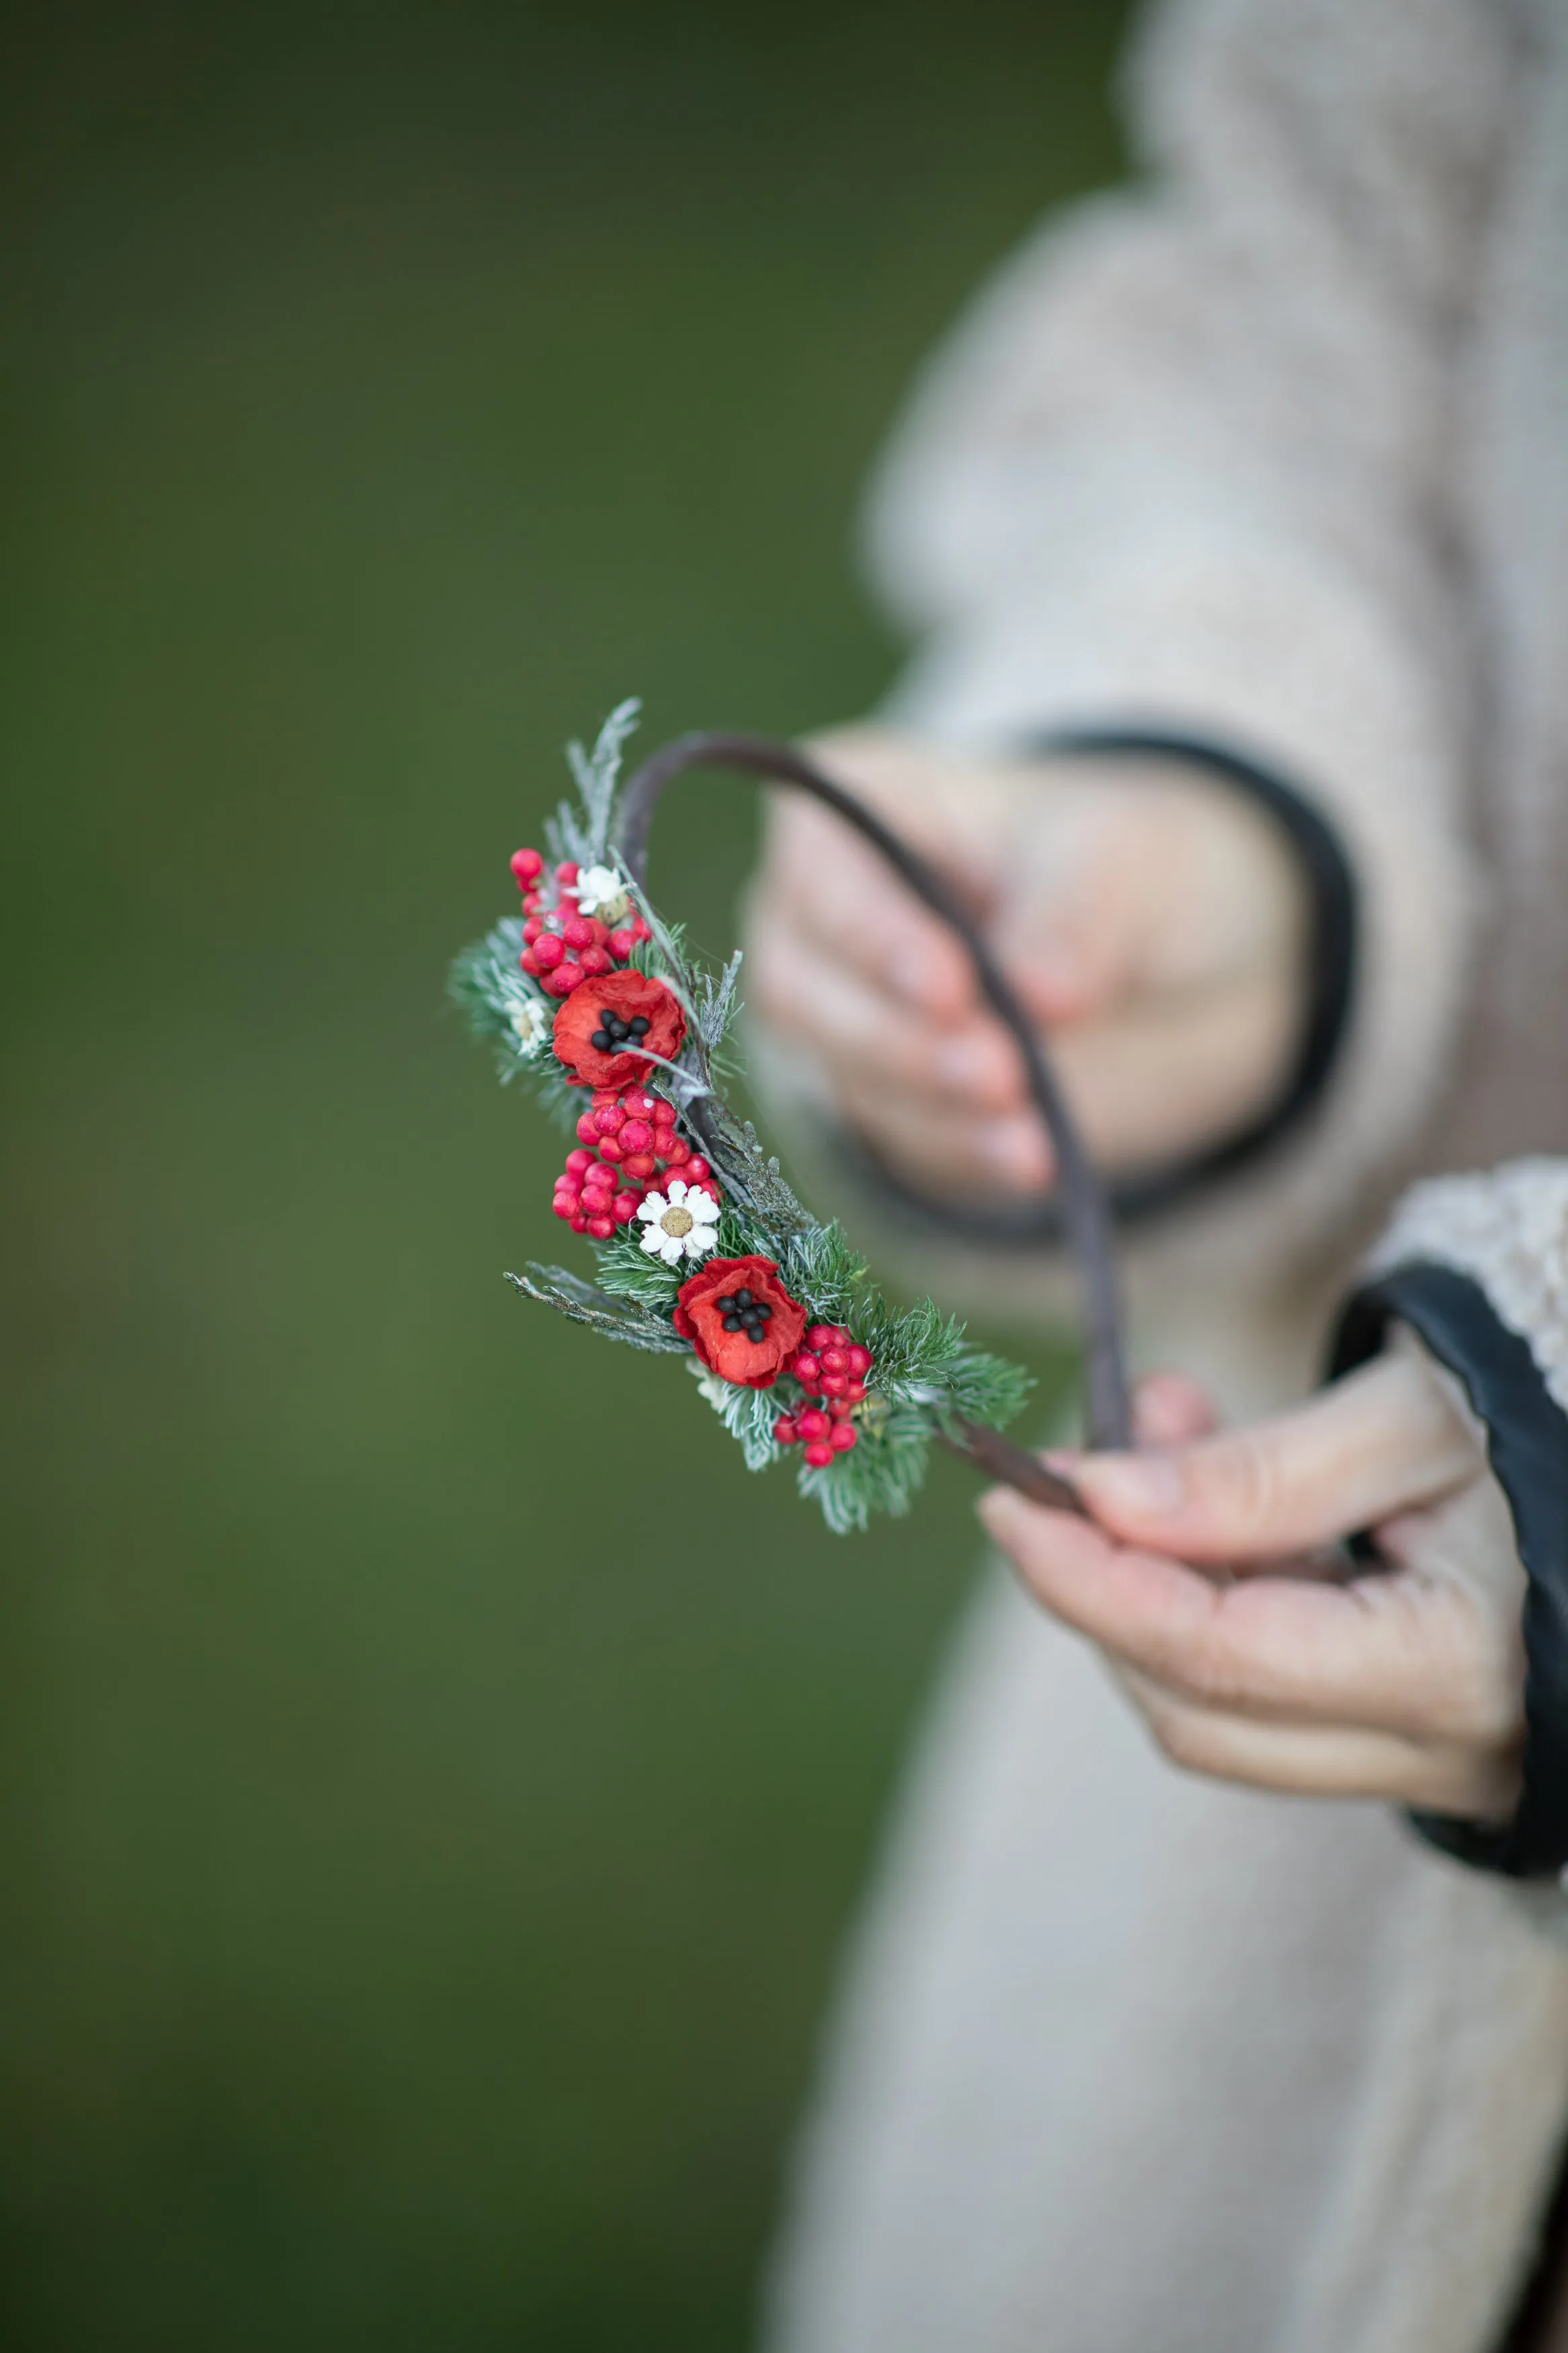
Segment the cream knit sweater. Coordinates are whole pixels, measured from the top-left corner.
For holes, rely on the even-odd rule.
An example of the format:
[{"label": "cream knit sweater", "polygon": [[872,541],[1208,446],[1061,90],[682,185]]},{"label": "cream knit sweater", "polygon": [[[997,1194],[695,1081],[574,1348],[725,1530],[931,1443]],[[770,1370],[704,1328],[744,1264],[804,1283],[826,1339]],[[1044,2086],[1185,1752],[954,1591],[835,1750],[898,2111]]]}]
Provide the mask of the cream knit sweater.
[{"label": "cream knit sweater", "polygon": [[[1150,182],[1048,226],[1005,265],[924,375],[878,482],[869,525],[876,578],[918,644],[895,708],[901,721],[957,743],[1005,744],[1065,723],[1142,723],[1226,740],[1307,785],[1347,843],[1365,902],[1365,967],[1342,1060],[1317,1113],[1272,1154],[1139,1234],[1132,1290],[1143,1347],[1203,1375],[1249,1412],[1303,1391],[1346,1283],[1411,1179],[1424,1175],[1376,1254],[1441,1259],[1479,1279],[1568,1409],[1568,5],[1556,0],[1176,0],[1152,16],[1130,69],[1130,106]],[[773,2353],[1486,2353],[1516,2295],[1568,2120],[1568,1952],[1541,1928],[1554,1906],[1426,1851],[1382,1808],[1271,1799],[1181,1777],[1149,1748],[1093,1656],[995,1578],[984,1587],[944,1679],[847,1980],[771,2295]],[[903,1245],[943,1298],[1052,1298],[1052,1268],[940,1247],[912,1226]],[[811,1109],[811,1073],[773,1067],[778,1103]]]}]

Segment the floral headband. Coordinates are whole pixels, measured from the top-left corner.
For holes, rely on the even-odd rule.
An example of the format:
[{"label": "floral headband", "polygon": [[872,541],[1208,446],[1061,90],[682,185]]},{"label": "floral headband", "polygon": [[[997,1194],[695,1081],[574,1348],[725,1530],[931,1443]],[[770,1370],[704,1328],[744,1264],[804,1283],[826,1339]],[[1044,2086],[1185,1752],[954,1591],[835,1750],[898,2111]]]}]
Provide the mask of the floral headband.
[{"label": "floral headband", "polygon": [[686,1359],[701,1395],[741,1444],[750,1470],[794,1460],[800,1493],[816,1500],[835,1531],[864,1527],[873,1513],[904,1514],[921,1486],[934,1440],[1038,1500],[1078,1510],[1076,1491],[1001,1433],[1025,1403],[1029,1376],[966,1340],[963,1325],[927,1301],[900,1309],[881,1296],[838,1223],[816,1220],[719,1089],[738,1002],[739,953],[718,974],[700,965],[647,898],[643,880],[651,816],[666,784],[698,765],[741,768],[811,793],[872,842],[968,950],[982,992],[1020,1048],[1033,1099],[1052,1136],[1064,1219],[1084,1283],[1089,1429],[1098,1445],[1130,1442],[1109,1209],[1030,1023],[968,916],[940,878],[870,812],[789,747],[742,735],[693,734],[664,747],[619,786],[623,748],[639,712],[634,701],[611,712],[591,753],[568,747],[577,791],[545,825],[546,853],[525,847],[510,859],[522,908],[457,958],[450,985],[476,1032],[493,1042],[502,1082],[521,1077],[575,1142],[554,1185],[554,1213],[594,1253],[596,1278],[535,1263],[509,1282],[609,1339]]}]

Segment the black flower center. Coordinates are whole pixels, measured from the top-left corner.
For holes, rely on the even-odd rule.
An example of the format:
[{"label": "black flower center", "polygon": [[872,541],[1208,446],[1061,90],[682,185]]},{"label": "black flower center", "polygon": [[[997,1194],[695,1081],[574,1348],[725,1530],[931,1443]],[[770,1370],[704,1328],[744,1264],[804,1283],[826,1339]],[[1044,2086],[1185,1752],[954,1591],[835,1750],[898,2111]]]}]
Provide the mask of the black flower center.
[{"label": "black flower center", "polygon": [[773,1313],[770,1305],[754,1300],[749,1288],[741,1288],[731,1294],[719,1297],[714,1303],[723,1321],[723,1329],[728,1333],[743,1333],[755,1345],[766,1339],[766,1326]]},{"label": "black flower center", "polygon": [[599,1013],[600,1027],[593,1032],[590,1042],[595,1050],[604,1053],[613,1051],[631,1041],[646,1038],[651,1025],[648,1017],[638,1015],[627,1020],[601,1007]]}]

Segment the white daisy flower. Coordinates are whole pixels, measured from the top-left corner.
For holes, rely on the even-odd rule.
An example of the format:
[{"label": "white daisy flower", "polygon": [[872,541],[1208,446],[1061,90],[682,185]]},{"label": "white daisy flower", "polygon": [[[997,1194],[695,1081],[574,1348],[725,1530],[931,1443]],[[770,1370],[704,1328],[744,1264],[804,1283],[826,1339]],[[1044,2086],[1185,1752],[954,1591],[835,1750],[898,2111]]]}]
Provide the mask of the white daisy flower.
[{"label": "white daisy flower", "polygon": [[534,1053],[552,1034],[552,1017],[541,1000],[531,997],[512,1007],[510,1017],[510,1024],[518,1039],[520,1050],[525,1054]]},{"label": "white daisy flower", "polygon": [[668,1180],[666,1193],[648,1192],[636,1213],[645,1225],[641,1246],[647,1254],[660,1256],[666,1264],[678,1265],[682,1259],[699,1260],[716,1247],[720,1203],[702,1185],[689,1185],[679,1177]]},{"label": "white daisy flower", "polygon": [[607,865],[595,865],[581,871],[574,887],[578,911],[583,916],[595,916],[614,928],[627,913],[629,908],[628,893],[620,876]]}]

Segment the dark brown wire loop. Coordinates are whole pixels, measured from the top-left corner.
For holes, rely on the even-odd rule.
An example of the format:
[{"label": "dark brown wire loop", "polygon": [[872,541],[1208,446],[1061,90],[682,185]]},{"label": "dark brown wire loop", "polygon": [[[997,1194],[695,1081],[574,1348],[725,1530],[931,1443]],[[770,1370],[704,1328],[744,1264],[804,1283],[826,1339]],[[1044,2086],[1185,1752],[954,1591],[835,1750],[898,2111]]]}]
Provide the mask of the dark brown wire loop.
[{"label": "dark brown wire loop", "polygon": [[[970,959],[983,996],[1020,1049],[1031,1097],[1051,1141],[1059,1181],[1058,1205],[1080,1282],[1085,1353],[1086,1420],[1091,1444],[1119,1450],[1131,1444],[1131,1402],[1125,1369],[1112,1214],[1106,1188],[1088,1155],[1036,1030],[976,925],[942,877],[871,811],[790,746],[740,733],[703,732],[678,737],[642,763],[629,778],[619,803],[617,849],[635,884],[644,889],[652,817],[665,788],[675,777],[695,767],[721,767],[742,771],[803,790],[831,809],[876,848],[919,900],[959,939]],[[966,1423],[961,1450],[981,1467],[1040,1502],[1081,1511],[1076,1491],[1021,1448],[991,1429]],[[700,1103],[691,1114],[700,1126]]]}]

